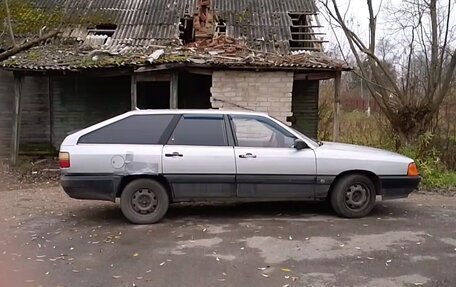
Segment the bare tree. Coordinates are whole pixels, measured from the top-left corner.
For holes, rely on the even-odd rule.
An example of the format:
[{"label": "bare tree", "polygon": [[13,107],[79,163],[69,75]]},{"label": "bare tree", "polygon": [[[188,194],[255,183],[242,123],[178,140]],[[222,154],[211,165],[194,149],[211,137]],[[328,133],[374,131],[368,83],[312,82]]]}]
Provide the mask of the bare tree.
[{"label": "bare tree", "polygon": [[[364,41],[361,35],[348,26],[345,13],[341,13],[340,6],[336,0],[324,0],[320,1],[336,27],[342,29],[358,68],[358,73],[365,81],[372,96],[388,119],[399,138],[401,144],[414,143],[419,136],[432,129],[432,123],[438,114],[439,108],[443,100],[447,96],[456,66],[456,47],[450,47],[451,36],[453,28],[451,22],[451,0],[448,0],[446,7],[438,4],[438,0],[406,0],[402,2],[405,7],[390,12],[396,24],[404,32],[404,36],[398,39],[397,34],[388,39],[386,35],[380,42],[377,36],[378,12],[376,14],[372,0],[366,0],[369,19],[369,34],[368,41]],[[403,43],[402,57],[395,57],[396,64],[388,61],[386,47],[391,45],[391,41],[395,41],[397,47],[393,48],[392,54],[398,54],[399,41]],[[384,8],[381,3],[378,11]]]}]

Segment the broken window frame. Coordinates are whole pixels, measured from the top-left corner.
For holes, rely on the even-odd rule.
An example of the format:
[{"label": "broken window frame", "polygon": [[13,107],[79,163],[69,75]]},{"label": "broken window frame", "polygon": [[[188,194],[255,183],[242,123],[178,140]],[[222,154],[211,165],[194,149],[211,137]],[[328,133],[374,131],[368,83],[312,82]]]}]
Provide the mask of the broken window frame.
[{"label": "broken window frame", "polygon": [[[323,33],[319,33],[314,31],[314,29],[323,27],[319,23],[316,12],[308,12],[290,11],[288,14],[291,24],[290,29],[291,37],[289,41],[290,49],[293,50],[303,50],[322,51],[323,49],[322,42],[328,42],[317,38],[316,35],[326,35]],[[313,22],[318,23],[314,26]]]}]

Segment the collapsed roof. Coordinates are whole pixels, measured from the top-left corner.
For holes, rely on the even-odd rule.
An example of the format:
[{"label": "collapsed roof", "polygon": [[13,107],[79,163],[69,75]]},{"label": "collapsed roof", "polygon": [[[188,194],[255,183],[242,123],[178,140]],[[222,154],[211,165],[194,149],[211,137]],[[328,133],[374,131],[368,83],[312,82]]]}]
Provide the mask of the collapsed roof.
[{"label": "collapsed roof", "polygon": [[220,67],[244,67],[346,70],[350,68],[343,62],[332,58],[322,53],[322,40],[316,30],[319,26],[316,16],[317,10],[313,0],[290,0],[286,1],[264,0],[135,0],[122,1],[108,0],[91,1],[86,0],[61,1],[57,0],[34,0],[34,6],[38,9],[65,9],[65,13],[77,17],[78,23],[90,23],[90,17],[97,16],[98,25],[70,25],[64,28],[59,38],[45,45],[36,47],[10,58],[1,64],[8,69],[47,70],[75,70],[99,68],[171,64],[187,64]]}]

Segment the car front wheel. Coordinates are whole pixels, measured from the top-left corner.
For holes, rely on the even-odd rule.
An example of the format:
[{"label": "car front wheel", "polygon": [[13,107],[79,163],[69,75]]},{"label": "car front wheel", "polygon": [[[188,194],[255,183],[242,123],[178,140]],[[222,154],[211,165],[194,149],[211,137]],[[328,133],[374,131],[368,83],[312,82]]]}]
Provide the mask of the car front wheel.
[{"label": "car front wheel", "polygon": [[137,179],[126,185],[121,195],[120,202],[121,211],[129,221],[135,224],[150,224],[155,223],[161,220],[167,212],[169,205],[169,199],[166,190],[159,182],[149,179]]},{"label": "car front wheel", "polygon": [[364,217],[371,212],[375,204],[376,196],[376,191],[373,183],[367,176],[354,174],[352,175],[348,175],[343,177],[337,181],[331,193],[330,198],[331,205],[335,212],[341,217],[356,218]]}]

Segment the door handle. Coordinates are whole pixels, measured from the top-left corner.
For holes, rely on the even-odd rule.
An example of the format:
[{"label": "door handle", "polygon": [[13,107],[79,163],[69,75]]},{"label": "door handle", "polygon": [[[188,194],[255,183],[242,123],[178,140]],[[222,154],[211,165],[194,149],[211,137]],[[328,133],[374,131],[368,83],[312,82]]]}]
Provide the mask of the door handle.
[{"label": "door handle", "polygon": [[170,154],[165,154],[165,157],[183,157],[183,154],[180,154],[179,152],[175,152]]},{"label": "door handle", "polygon": [[246,153],[248,154],[239,155],[240,158],[257,158],[257,156],[251,153]]}]

